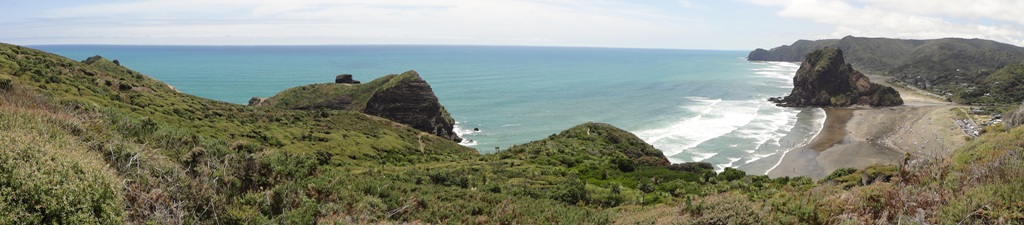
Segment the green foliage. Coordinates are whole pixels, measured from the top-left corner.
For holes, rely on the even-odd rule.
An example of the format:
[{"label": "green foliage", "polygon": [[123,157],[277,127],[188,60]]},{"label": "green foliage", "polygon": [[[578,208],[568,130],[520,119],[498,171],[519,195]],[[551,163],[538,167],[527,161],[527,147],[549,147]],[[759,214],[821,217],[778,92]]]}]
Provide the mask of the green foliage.
[{"label": "green foliage", "polygon": [[[25,111],[3,107],[3,113],[0,113],[0,143],[0,160],[0,223],[11,224],[77,223],[88,224],[121,224],[125,215],[119,185],[120,179],[104,165],[102,158],[93,152],[89,152],[86,146],[76,141],[73,134],[83,128],[73,123],[67,123],[60,118],[70,115],[43,113],[36,111]],[[7,95],[3,98],[9,98],[13,96]]]},{"label": "green foliage", "polygon": [[970,189],[961,196],[951,200],[941,208],[940,215],[940,220],[945,221],[962,221],[966,224],[991,224],[995,223],[1010,224],[1019,224],[1024,223],[1024,195],[1019,193],[1020,187],[1024,186],[1024,180],[1019,177],[1009,178],[1009,180],[997,183],[984,184]]},{"label": "green foliage", "polygon": [[876,84],[873,84],[874,93],[869,96],[872,107],[891,106],[902,105],[904,102],[900,95],[898,91],[891,87],[882,87]]},{"label": "green foliage", "polygon": [[824,181],[829,181],[834,180],[854,174],[857,170],[854,168],[840,168],[842,169],[837,169],[821,180]]},{"label": "green foliage", "polygon": [[726,167],[722,173],[718,174],[717,178],[721,180],[730,181],[732,181],[737,180],[746,176],[746,174],[744,171]]},{"label": "green foliage", "polygon": [[683,220],[683,224],[756,224],[763,223],[766,215],[762,205],[758,203],[750,201],[746,196],[735,192],[729,192],[710,196],[698,200],[685,203],[681,213],[685,214],[693,219]]},{"label": "green foliage", "polygon": [[617,157],[612,159],[612,163],[615,164],[618,169],[623,172],[631,172],[635,170],[636,164],[633,160],[623,157]]},{"label": "green foliage", "polygon": [[714,169],[713,164],[706,162],[687,162],[683,163],[677,163],[669,165],[667,169],[686,172],[697,173],[702,173],[708,171],[713,171]]},{"label": "green foliage", "polygon": [[7,78],[0,78],[0,91],[3,91],[11,89],[12,85],[12,80],[11,80]]},{"label": "green foliage", "polygon": [[993,99],[994,102],[1003,103],[1019,103],[1024,101],[1024,64],[1014,64],[1002,68],[984,78],[983,84],[987,86],[988,97]]}]

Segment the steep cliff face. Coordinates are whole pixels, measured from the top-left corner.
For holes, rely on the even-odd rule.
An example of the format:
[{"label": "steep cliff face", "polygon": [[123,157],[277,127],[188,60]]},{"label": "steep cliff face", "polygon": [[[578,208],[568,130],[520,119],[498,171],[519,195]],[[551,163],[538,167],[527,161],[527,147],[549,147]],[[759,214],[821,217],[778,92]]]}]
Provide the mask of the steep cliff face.
[{"label": "steep cliff face", "polygon": [[250,101],[250,105],[255,106],[302,110],[321,109],[349,110],[358,111],[371,115],[382,117],[400,123],[408,125],[422,131],[458,142],[462,140],[453,131],[454,121],[438,100],[428,83],[420,77],[416,71],[408,71],[399,75],[394,74],[381,77],[365,84],[347,83],[327,83],[302,86],[288,89],[270,98],[260,101]]},{"label": "steep cliff face", "polygon": [[439,102],[430,85],[425,81],[414,71],[409,71],[401,75],[388,85],[379,89],[368,99],[362,111],[367,114],[379,116],[401,123],[409,125],[417,129],[459,142],[462,139],[453,132],[454,121],[446,110]]},{"label": "steep cliff face", "polygon": [[890,87],[886,87],[873,83],[864,75],[845,62],[842,51],[836,48],[827,47],[806,55],[794,78],[794,88],[790,94],[782,98],[774,98],[768,99],[782,106],[792,107],[811,106],[836,106],[840,107],[854,105],[869,105],[875,107],[902,105],[903,101],[896,90]]}]

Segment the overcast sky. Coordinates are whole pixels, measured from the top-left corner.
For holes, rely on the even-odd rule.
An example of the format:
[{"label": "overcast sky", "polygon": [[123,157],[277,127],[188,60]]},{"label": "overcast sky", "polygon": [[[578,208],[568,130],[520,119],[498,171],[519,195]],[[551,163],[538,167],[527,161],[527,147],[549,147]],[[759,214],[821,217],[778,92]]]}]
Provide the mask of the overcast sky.
[{"label": "overcast sky", "polygon": [[632,0],[267,0],[39,0],[4,0],[0,12],[0,42],[24,45],[53,44],[230,45],[363,44],[425,44],[571,46],[743,50],[789,44],[798,39],[840,38],[847,35],[871,37],[911,38],[915,39],[953,37],[990,39],[1020,46],[1024,45],[1024,0],[749,0]]}]

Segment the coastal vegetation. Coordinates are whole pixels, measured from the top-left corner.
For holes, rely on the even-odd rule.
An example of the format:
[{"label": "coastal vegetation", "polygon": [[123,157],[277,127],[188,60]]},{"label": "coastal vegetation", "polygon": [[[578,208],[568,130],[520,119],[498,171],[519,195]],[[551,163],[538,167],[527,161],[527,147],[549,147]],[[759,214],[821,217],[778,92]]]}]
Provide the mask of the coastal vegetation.
[{"label": "coastal vegetation", "polygon": [[1018,82],[1008,82],[1019,77],[1021,65],[1024,65],[1024,48],[988,40],[950,38],[927,40],[917,40],[878,38],[869,38],[848,36],[841,39],[810,40],[799,40],[790,45],[779,46],[769,50],[759,49],[752,51],[748,56],[748,60],[757,61],[779,61],[800,62],[807,53],[827,47],[842,49],[849,63],[856,69],[872,74],[886,75],[910,86],[934,93],[954,102],[960,103],[989,105],[996,104],[1020,104],[1024,99],[1016,90],[1021,88]]},{"label": "coastal vegetation", "polygon": [[949,155],[909,157],[900,165],[876,165],[863,169],[840,169],[818,182],[806,177],[767,177],[729,168],[717,173],[708,163],[669,164],[661,152],[628,132],[603,123],[585,123],[542,139],[486,155],[411,126],[351,109],[254,107],[214,101],[177,92],[161,82],[97,56],[80,62],[28,48],[0,43],[0,167],[0,223],[102,223],[307,224],[316,223],[367,224],[442,223],[473,224],[815,224],[907,223],[1024,224],[1024,196],[1017,191],[1024,185],[1024,128],[990,131]]}]

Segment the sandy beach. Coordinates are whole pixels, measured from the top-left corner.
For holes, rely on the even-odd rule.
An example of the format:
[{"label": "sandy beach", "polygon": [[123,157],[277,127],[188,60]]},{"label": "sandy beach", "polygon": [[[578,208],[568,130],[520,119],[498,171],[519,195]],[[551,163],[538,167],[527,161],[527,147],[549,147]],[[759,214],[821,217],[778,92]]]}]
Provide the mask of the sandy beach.
[{"label": "sandy beach", "polygon": [[[858,107],[848,108],[824,108],[827,117],[822,130],[809,145],[788,152],[778,167],[768,173],[770,177],[793,176],[807,176],[817,180],[823,178],[836,169],[849,167],[861,169],[873,164],[895,164],[901,162],[907,152],[916,157],[927,157],[943,155],[964,144],[966,135],[961,132],[953,122],[953,109],[958,106],[931,95],[914,90],[894,86],[906,103],[902,106],[883,108]],[[886,77],[876,76],[868,76],[874,82],[890,86]]]}]

